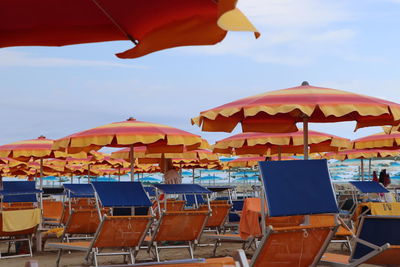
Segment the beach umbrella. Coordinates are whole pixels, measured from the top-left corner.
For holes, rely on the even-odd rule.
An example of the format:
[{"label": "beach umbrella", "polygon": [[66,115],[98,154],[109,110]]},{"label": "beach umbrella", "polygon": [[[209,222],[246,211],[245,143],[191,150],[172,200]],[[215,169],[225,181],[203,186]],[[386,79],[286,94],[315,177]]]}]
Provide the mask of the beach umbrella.
[{"label": "beach umbrella", "polygon": [[[294,155],[303,153],[304,140],[303,139],[303,131],[297,131],[299,132],[287,133],[256,133],[250,132],[237,134],[219,141],[213,146],[213,152],[226,155],[256,155],[265,156],[278,155],[278,159],[282,154],[290,154]],[[310,149],[310,153],[337,151],[344,148],[349,148],[351,144],[350,140],[333,135],[314,131],[308,131],[308,142]]]},{"label": "beach umbrella", "polygon": [[337,152],[331,152],[321,155],[322,158],[331,159],[341,160],[342,161],[348,159],[365,159],[376,158],[395,157],[400,155],[400,150],[394,150],[372,149],[352,149],[350,150],[345,150]]},{"label": "beach umbrella", "polygon": [[134,147],[141,146],[146,146],[148,153],[171,153],[184,152],[185,150],[193,150],[198,148],[202,145],[202,141],[201,137],[179,129],[164,125],[139,121],[131,118],[126,121],[113,123],[91,129],[73,134],[55,141],[52,147],[56,150],[65,150],[70,153],[74,153],[82,151],[87,151],[98,150],[103,147],[130,147],[131,180],[134,180]]},{"label": "beach umbrella", "polygon": [[43,183],[42,179],[43,173],[43,159],[48,158],[53,158],[61,156],[65,156],[65,152],[54,151],[52,150],[53,140],[45,138],[44,136],[41,136],[36,139],[26,140],[12,143],[0,146],[0,157],[7,157],[26,162],[30,160],[34,160],[39,159],[40,163],[40,181],[39,188],[42,189],[43,187]]},{"label": "beach umbrella", "polygon": [[205,0],[115,0],[111,1],[97,0],[88,1],[78,0],[74,1],[66,0],[53,1],[49,0],[34,1],[30,0],[5,0],[0,2],[0,8],[3,12],[0,18],[0,47],[19,46],[58,46],[87,43],[121,40],[131,40],[136,47],[116,55],[121,58],[136,58],[160,50],[179,46],[206,45],[213,45],[223,40],[228,30],[251,31],[258,37],[259,33],[241,12],[236,7],[237,0],[221,0],[217,1]]},{"label": "beach umbrella", "polygon": [[385,132],[383,132],[359,138],[353,141],[354,147],[354,148],[359,149],[377,148],[384,149],[400,149],[400,132],[395,131],[387,135]]},{"label": "beach umbrella", "polygon": [[392,102],[376,98],[348,92],[334,89],[311,86],[306,82],[303,82],[301,86],[269,92],[231,102],[221,106],[201,112],[199,116],[192,119],[192,124],[196,124],[201,127],[203,131],[218,132],[216,131],[230,132],[240,123],[244,132],[294,132],[298,130],[296,123],[303,122],[304,137],[304,159],[308,158],[308,122],[323,123],[350,121],[357,121],[356,129],[369,126],[396,125],[400,124],[400,105]]}]

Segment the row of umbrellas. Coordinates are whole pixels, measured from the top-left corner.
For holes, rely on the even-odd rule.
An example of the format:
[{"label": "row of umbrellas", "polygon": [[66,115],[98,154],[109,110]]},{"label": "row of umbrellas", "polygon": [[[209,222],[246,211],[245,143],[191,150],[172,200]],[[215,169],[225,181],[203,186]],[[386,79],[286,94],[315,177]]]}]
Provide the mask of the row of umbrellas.
[{"label": "row of umbrellas", "polygon": [[[225,155],[257,156],[278,155],[278,160],[289,154],[303,154],[307,160],[309,153],[334,152],[338,155],[345,153],[341,150],[353,147],[357,149],[376,148],[395,149],[399,148],[400,133],[396,132],[378,134],[353,141],[333,135],[308,130],[308,122],[328,122],[356,120],[358,128],[379,125],[396,125],[400,123],[400,105],[392,102],[332,89],[313,87],[304,82],[302,86],[270,92],[256,96],[243,99],[200,113],[200,116],[191,120],[207,131],[231,131],[237,124],[241,124],[243,133],[232,136],[217,142],[213,147],[213,152]],[[45,168],[44,159],[78,159],[86,157],[88,152],[98,161],[110,164],[116,158],[128,160],[132,179],[135,172],[135,162],[140,161],[144,164],[161,164],[166,159],[174,158],[181,167],[200,167],[218,161],[218,156],[204,148],[209,148],[209,144],[199,136],[173,127],[147,122],[137,121],[133,117],[125,121],[109,124],[66,136],[57,140],[52,140],[41,137],[37,139],[18,142],[0,146],[0,157],[9,158],[24,162],[38,160],[41,177]],[[103,147],[125,148],[107,157],[95,152]],[[298,131],[296,123],[303,121],[303,130]],[[128,168],[122,164],[118,168]],[[380,156],[389,155],[381,152]],[[90,174],[90,163],[87,168]]]}]

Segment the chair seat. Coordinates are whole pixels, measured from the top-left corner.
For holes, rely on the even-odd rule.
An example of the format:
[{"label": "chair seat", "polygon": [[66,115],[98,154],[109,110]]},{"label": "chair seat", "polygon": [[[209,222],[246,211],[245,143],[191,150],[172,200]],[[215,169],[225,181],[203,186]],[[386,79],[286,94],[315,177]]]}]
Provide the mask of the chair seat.
[{"label": "chair seat", "polygon": [[333,263],[348,264],[349,262],[350,256],[346,255],[339,254],[333,253],[324,253],[321,259],[322,262],[329,262]]},{"label": "chair seat", "polygon": [[204,234],[203,237],[211,239],[225,240],[228,241],[243,241],[243,242],[251,240],[252,238],[250,237],[246,239],[242,239],[239,234]]},{"label": "chair seat", "polygon": [[48,247],[52,248],[61,249],[71,250],[86,251],[88,250],[91,242],[86,242],[83,241],[79,242],[64,242],[50,243],[49,242]]}]

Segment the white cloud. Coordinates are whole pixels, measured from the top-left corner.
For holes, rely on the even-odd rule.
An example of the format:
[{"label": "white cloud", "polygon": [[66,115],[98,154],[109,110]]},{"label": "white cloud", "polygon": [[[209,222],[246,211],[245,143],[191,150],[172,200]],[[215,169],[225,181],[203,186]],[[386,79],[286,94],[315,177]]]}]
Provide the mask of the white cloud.
[{"label": "white cloud", "polygon": [[14,51],[2,49],[0,52],[0,67],[112,67],[135,68],[147,68],[143,66],[113,62],[97,60],[87,60],[66,58],[54,57],[44,57],[34,56],[28,53],[24,52]]}]

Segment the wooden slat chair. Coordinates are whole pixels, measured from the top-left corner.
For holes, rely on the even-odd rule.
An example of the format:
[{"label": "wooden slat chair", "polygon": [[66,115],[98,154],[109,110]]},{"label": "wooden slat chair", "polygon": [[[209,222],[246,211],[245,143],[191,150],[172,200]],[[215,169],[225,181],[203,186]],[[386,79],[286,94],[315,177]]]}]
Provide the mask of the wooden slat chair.
[{"label": "wooden slat chair", "polygon": [[350,256],[331,253],[325,253],[320,261],[325,264],[329,264],[333,266],[357,266],[361,264],[372,264],[379,265],[400,266],[400,233],[398,230],[400,227],[400,216],[364,216],[361,220],[357,233],[353,250]]},{"label": "wooden slat chair", "polygon": [[[209,211],[167,211],[163,212],[160,218],[155,225],[154,230],[151,236],[147,238],[148,243],[148,251],[153,253],[157,261],[160,261],[159,253],[161,249],[178,248],[188,248],[191,258],[193,258],[193,246],[199,239],[209,216]],[[172,242],[183,242],[183,245],[172,245]],[[169,242],[171,245],[165,245],[160,246],[161,242]]]},{"label": "wooden slat chair", "polygon": [[[56,243],[49,243],[48,246],[50,247],[59,249],[56,265],[59,266],[63,250],[74,250],[87,252],[85,258],[87,262],[93,263],[98,267],[98,256],[120,255],[129,257],[132,264],[135,262],[135,257],[140,246],[143,241],[150,226],[152,217],[150,216],[106,216],[105,214],[96,232],[92,241],[76,241]],[[117,251],[107,252],[102,252],[106,249],[114,249]]]},{"label": "wooden slat chair", "polygon": [[[4,232],[3,229],[3,223],[0,223],[0,242],[3,242],[8,243],[8,252],[7,254],[10,252],[11,245],[13,242],[16,246],[16,242],[21,242],[25,241],[29,244],[28,245],[29,252],[25,253],[20,253],[16,255],[3,255],[0,251],[0,259],[3,258],[8,258],[23,257],[28,256],[32,257],[32,238],[35,232],[37,227],[35,227],[21,231],[11,232]],[[0,212],[0,222],[2,222],[2,215]]]}]

